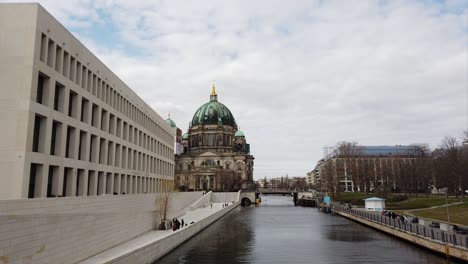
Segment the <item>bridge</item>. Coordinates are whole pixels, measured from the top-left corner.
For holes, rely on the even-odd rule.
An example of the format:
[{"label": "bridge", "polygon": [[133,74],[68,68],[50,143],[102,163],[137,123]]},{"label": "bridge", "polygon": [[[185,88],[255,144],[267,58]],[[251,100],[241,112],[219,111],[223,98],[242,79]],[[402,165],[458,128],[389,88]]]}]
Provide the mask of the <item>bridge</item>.
[{"label": "bridge", "polygon": [[240,197],[242,206],[249,206],[257,201],[263,195],[290,195],[293,197],[294,205],[298,205],[298,201],[303,197],[306,197],[314,200],[317,205],[319,197],[315,192],[299,191],[283,189],[260,189],[255,191],[253,190],[243,190]]}]

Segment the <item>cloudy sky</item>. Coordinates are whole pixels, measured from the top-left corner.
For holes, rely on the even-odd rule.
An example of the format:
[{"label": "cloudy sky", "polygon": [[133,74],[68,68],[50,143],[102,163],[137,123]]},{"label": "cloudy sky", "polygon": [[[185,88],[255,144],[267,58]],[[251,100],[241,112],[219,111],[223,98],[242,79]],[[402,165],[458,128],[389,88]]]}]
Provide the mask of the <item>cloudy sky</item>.
[{"label": "cloudy sky", "polygon": [[467,127],[468,73],[467,33],[468,29],[468,9],[466,0],[455,1],[273,1],[205,1],[91,0],[53,1],[39,1],[54,16],[160,114],[164,117],[169,113],[184,133],[196,109],[209,100],[210,88],[213,78],[216,82],[219,100],[230,108],[251,145],[251,151],[255,158],[255,179],[284,175],[301,176],[311,169],[322,156],[324,146],[333,146],[339,141],[354,141],[366,145],[389,145],[419,143],[427,143],[434,149],[446,134],[459,137]]}]

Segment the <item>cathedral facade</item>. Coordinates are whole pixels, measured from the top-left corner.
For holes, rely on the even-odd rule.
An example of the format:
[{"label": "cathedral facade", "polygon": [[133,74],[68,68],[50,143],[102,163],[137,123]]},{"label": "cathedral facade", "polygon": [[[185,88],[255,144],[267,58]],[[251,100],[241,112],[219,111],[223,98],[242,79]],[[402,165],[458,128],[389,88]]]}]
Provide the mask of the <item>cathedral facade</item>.
[{"label": "cathedral facade", "polygon": [[188,132],[182,136],[183,153],[175,155],[175,187],[182,191],[235,191],[241,189],[249,189],[253,188],[253,174],[254,158],[250,153],[250,146],[247,142],[244,134],[238,127],[234,117],[229,109],[223,104],[218,101],[216,91],[213,84],[209,102],[202,105],[195,113],[189,125]]}]

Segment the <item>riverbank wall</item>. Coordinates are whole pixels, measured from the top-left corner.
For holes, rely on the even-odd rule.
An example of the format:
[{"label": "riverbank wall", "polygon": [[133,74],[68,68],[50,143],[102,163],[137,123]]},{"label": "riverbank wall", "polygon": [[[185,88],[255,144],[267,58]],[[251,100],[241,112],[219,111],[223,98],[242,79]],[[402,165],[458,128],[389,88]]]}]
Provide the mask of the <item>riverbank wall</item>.
[{"label": "riverbank wall", "polygon": [[[50,198],[7,200],[0,200],[0,264],[23,263],[54,263],[67,264],[76,263],[92,256],[155,230],[160,220],[158,202],[159,194],[137,194],[133,195],[113,195],[78,197]],[[177,217],[192,209],[188,208],[198,200],[211,199],[211,195],[205,195],[201,192],[183,192],[179,193],[172,193],[169,202],[168,218]]]},{"label": "riverbank wall", "polygon": [[356,209],[351,209],[338,205],[332,205],[333,212],[354,221],[373,228],[393,236],[404,240],[438,253],[447,254],[451,257],[466,261],[468,261],[468,235],[456,234],[449,234],[443,231],[425,227],[418,224],[409,223],[403,224],[399,221],[377,214]]},{"label": "riverbank wall", "polygon": [[[154,231],[127,243],[120,245],[115,248],[99,254],[79,263],[80,264],[130,264],[132,263],[147,264],[153,263],[170,252],[225,215],[240,205],[240,202],[235,202],[226,207],[221,207],[221,203],[216,205],[219,208],[204,208],[205,211],[216,211],[204,217],[192,224],[189,224],[185,227],[176,231]],[[184,214],[184,220],[188,219]]]}]

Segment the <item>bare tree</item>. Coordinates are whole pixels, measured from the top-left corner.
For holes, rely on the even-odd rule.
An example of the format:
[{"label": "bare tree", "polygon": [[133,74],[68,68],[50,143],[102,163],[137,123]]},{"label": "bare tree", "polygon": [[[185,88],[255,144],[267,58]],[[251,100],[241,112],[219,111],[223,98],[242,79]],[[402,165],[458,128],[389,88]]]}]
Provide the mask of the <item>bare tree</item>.
[{"label": "bare tree", "polygon": [[350,142],[342,141],[337,144],[337,149],[339,157],[343,160],[344,164],[345,176],[345,181],[351,180],[356,187],[356,188],[350,191],[355,191],[355,189],[360,189],[361,179],[358,174],[358,165],[356,159],[364,154],[364,149],[361,145],[360,147],[357,142]]},{"label": "bare tree", "polygon": [[438,185],[441,186],[446,187],[448,192],[464,198],[466,188],[468,184],[466,167],[467,161],[465,155],[466,152],[458,140],[453,137],[445,137],[442,141],[440,148],[433,152],[438,156],[434,157],[433,164],[435,179],[439,180]]},{"label": "bare tree", "polygon": [[167,215],[169,207],[168,206],[172,192],[173,191],[166,187],[163,190],[158,196],[156,199],[156,204],[159,210],[160,222],[159,226],[158,227],[159,230],[166,230],[165,223],[167,219]]},{"label": "bare tree", "polygon": [[322,167],[322,179],[324,182],[325,183],[321,186],[324,187],[325,191],[333,193],[337,192],[336,191],[336,178],[334,177],[334,173],[332,164],[331,160],[329,160],[325,162]]}]

